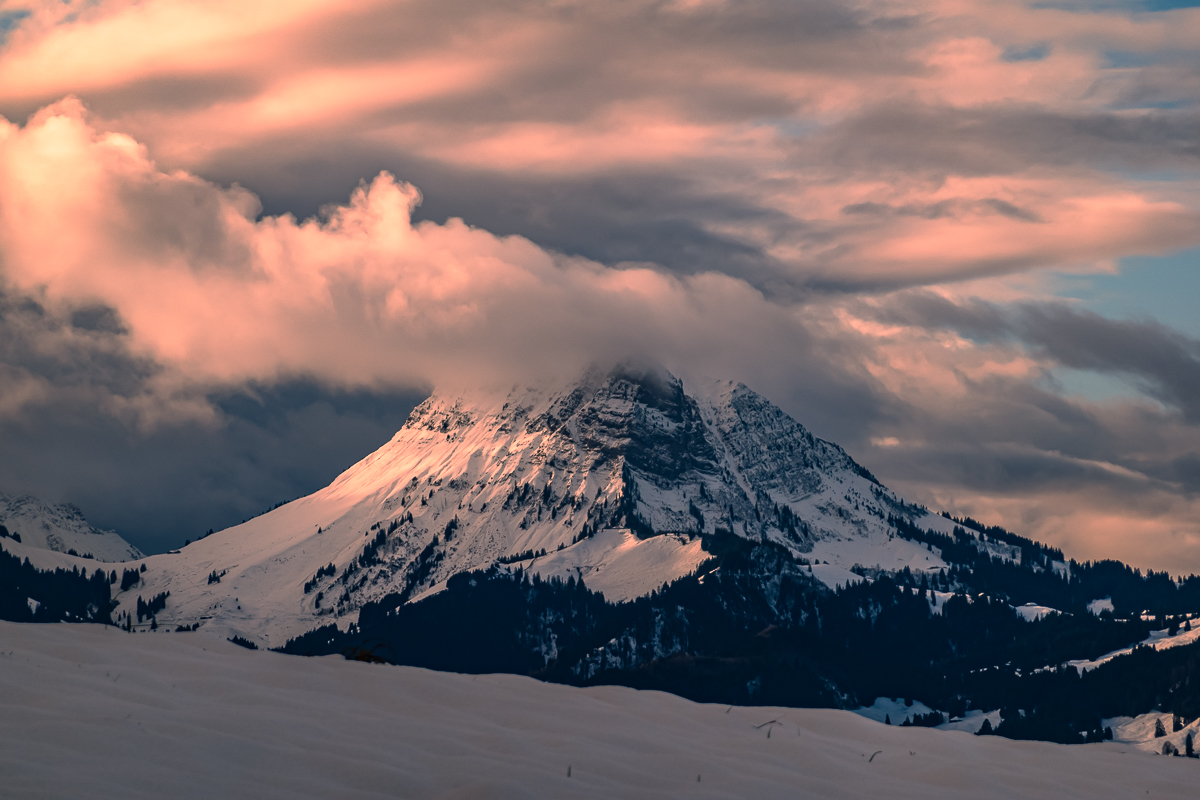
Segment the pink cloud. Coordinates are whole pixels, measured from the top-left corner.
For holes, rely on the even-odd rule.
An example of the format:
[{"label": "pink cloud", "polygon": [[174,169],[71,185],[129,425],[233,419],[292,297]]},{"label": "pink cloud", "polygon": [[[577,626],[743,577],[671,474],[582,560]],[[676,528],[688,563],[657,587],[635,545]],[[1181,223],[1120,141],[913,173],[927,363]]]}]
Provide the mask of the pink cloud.
[{"label": "pink cloud", "polygon": [[[104,3],[86,10],[72,24],[60,24],[66,12],[49,5],[14,33],[0,57],[0,107],[24,107],[75,93],[97,109],[94,125],[135,136],[164,167],[202,174],[232,151],[251,161],[287,151],[370,148],[479,174],[565,179],[664,171],[774,219],[768,227],[746,217],[704,221],[709,232],[762,250],[782,272],[767,282],[856,284],[931,283],[1046,267],[1067,268],[1196,244],[1197,211],[1187,191],[1165,199],[1163,187],[1100,169],[1087,162],[1022,166],[1020,131],[889,129],[887,119],[853,125],[881,109],[973,110],[985,115],[976,127],[1031,109],[1077,114],[1101,113],[1138,78],[1103,65],[1105,51],[1180,48],[1200,26],[1200,14],[1188,11],[1159,15],[1088,13],[979,2],[913,2],[883,9],[847,10],[834,37],[812,35],[788,48],[770,39],[771,20],[758,20],[757,40],[737,33],[746,21],[722,4],[652,5],[608,9],[547,5],[543,13],[466,4],[451,18],[420,3],[326,2],[239,4],[160,0],[138,4]],[[916,207],[957,202],[953,215],[846,218],[840,209],[863,202]],[[1039,226],[986,210],[997,198],[1039,217]],[[892,13],[921,19],[921,25],[870,28],[865,21]],[[1008,60],[1007,49],[1044,45],[1043,58]],[[1055,143],[1030,140],[1029,157]],[[912,159],[932,159],[932,166],[909,166]]]},{"label": "pink cloud", "polygon": [[22,292],[39,292],[49,303],[67,306],[101,302],[118,310],[137,351],[174,370],[180,379],[206,384],[306,373],[342,385],[442,381],[463,374],[505,382],[530,371],[578,369],[591,360],[650,350],[668,358],[712,344],[728,323],[758,317],[747,333],[771,324],[778,334],[795,324],[748,285],[718,274],[681,280],[647,268],[616,269],[551,253],[520,237],[499,237],[451,218],[446,224],[412,223],[411,213],[420,196],[415,188],[382,174],[324,219],[298,222],[289,216],[257,218],[255,198],[238,189],[221,189],[183,172],[162,172],[129,137],[94,131],[78,103],[68,102],[43,110],[25,128],[4,124],[0,138],[0,196],[20,199],[0,209],[0,251],[6,254],[2,277]]}]

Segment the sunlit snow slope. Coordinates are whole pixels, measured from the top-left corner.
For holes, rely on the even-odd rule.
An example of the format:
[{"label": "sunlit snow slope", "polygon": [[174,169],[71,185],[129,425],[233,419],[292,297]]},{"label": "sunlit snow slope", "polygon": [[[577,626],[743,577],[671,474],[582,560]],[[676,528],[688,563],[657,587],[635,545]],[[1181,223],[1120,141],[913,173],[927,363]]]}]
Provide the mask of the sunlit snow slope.
[{"label": "sunlit snow slope", "polygon": [[[142,583],[120,596],[122,610],[132,612],[136,598],[171,592],[158,624],[201,623],[272,647],[320,623],[353,621],[361,604],[395,592],[408,601],[437,590],[454,573],[493,566],[580,578],[614,602],[633,598],[689,573],[707,558],[700,539],[722,528],[740,536],[771,539],[812,560],[815,577],[834,584],[846,581],[853,566],[924,570],[945,567],[936,551],[894,535],[886,519],[901,502],[837,446],[817,438],[765,399],[741,384],[718,383],[692,394],[663,370],[591,373],[578,383],[553,390],[520,388],[490,393],[437,393],[419,406],[391,441],[314,494],[188,546],[182,552],[149,558]],[[924,526],[949,531],[950,521],[919,512]]]},{"label": "sunlit snow slope", "polygon": [[915,798],[1194,798],[1197,762],[1149,755],[1117,743],[1069,746],[883,725],[847,711],[701,705],[667,694],[615,687],[573,688],[510,675],[468,676],[326,658],[300,658],[242,649],[204,633],[126,633],[108,626],[0,623],[0,793],[13,800],[32,798],[332,798]]}]

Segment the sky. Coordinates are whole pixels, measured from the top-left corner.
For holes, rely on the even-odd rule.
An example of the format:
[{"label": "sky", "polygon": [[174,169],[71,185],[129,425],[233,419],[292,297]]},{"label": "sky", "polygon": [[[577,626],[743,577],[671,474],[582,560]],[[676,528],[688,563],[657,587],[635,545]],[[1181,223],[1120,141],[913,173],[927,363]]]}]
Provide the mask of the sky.
[{"label": "sky", "polygon": [[96,525],[116,529],[144,550],[157,552],[317,489],[386,440],[433,387],[549,380],[606,359],[652,357],[688,381],[709,377],[745,381],[912,501],[1002,525],[1086,559],[1113,558],[1173,574],[1200,572],[1200,7],[1178,2],[616,0],[612,2],[227,0],[0,0],[0,491],[75,502]]}]

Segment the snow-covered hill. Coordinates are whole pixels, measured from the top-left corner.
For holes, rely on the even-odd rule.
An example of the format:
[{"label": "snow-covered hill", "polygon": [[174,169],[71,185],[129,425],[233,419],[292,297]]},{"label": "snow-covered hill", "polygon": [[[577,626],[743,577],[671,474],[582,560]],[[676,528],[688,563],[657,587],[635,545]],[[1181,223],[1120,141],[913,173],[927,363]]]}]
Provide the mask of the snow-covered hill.
[{"label": "snow-covered hill", "polygon": [[[741,384],[717,383],[688,394],[679,380],[661,370],[594,372],[569,386],[466,393],[436,393],[417,408],[392,440],[338,477],[329,487],[173,553],[150,558],[141,584],[120,596],[121,612],[133,614],[136,598],[171,592],[158,623],[204,624],[272,646],[330,620],[348,625],[363,604],[395,592],[410,600],[435,591],[453,574],[497,564],[553,575],[575,574],[616,601],[636,597],[693,571],[706,557],[700,538],[723,528],[740,536],[777,542],[812,564],[812,576],[832,585],[858,579],[850,568],[937,570],[946,566],[935,550],[897,536],[886,518],[904,506],[838,446],[817,438],[761,396]],[[954,525],[944,518],[917,512],[923,526],[949,532]]]},{"label": "snow-covered hill", "polygon": [[9,533],[8,537],[0,537],[0,547],[8,539],[10,543],[16,541],[28,548],[57,552],[105,562],[117,562],[141,558],[144,554],[113,531],[100,530],[88,523],[78,508],[72,505],[57,505],[48,503],[29,495],[11,496],[0,494],[0,523]]},{"label": "snow-covered hill", "polygon": [[673,695],[615,687],[571,688],[511,675],[470,676],[325,658],[304,659],[240,648],[203,633],[128,634],[107,626],[0,623],[0,794],[7,798],[82,797],[119,800],[168,797],[283,798],[755,797],[768,798],[1180,798],[1195,796],[1196,761],[1152,756],[1120,743],[1067,746],[884,725],[843,710],[698,705]]}]

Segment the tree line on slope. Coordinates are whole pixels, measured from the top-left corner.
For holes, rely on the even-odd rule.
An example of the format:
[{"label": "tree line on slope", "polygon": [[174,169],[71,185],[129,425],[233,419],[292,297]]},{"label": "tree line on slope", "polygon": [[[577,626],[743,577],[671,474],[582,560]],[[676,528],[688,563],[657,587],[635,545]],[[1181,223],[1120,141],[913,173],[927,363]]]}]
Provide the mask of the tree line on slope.
[{"label": "tree line on slope", "polygon": [[981,541],[959,526],[949,535],[920,528],[902,516],[893,516],[888,519],[900,536],[938,550],[944,560],[954,565],[952,579],[959,583],[968,584],[972,591],[988,593],[1015,603],[1033,602],[1070,613],[1084,614],[1090,601],[1111,598],[1115,617],[1176,615],[1200,611],[1200,576],[1192,575],[1175,580],[1166,572],[1142,571],[1115,560],[1091,562],[1062,561],[1062,552],[995,527],[987,528],[965,518],[987,532],[982,535],[1018,548],[1022,554],[1019,562],[998,557],[981,548]]},{"label": "tree line on slope", "polygon": [[1068,659],[1093,658],[1147,638],[1151,622],[1089,613],[1050,615],[1034,622],[1023,619],[1002,599],[975,591],[976,569],[955,566],[943,580],[954,593],[934,611],[928,577],[904,571],[828,592],[782,547],[721,533],[705,543],[714,558],[695,575],[681,579],[660,591],[621,605],[609,603],[574,578],[543,580],[535,574],[491,570],[454,576],[443,592],[411,605],[399,594],[363,606],[358,623],[345,633],[330,625],[290,641],[282,650],[297,654],[342,653],[349,657],[463,672],[511,672],[577,685],[610,683],[668,691],[705,702],[847,707],[871,703],[876,696],[914,697],[957,716],[971,708],[1004,709],[1000,735],[1070,742],[1103,736],[1098,723],[1104,717],[1139,714],[1159,706],[1193,719],[1200,708],[1199,646],[1185,646],[1163,652],[1143,647],[1080,676],[1073,667],[1059,668]]},{"label": "tree line on slope", "polygon": [[[99,567],[90,576],[85,569],[78,567],[43,570],[36,567],[27,558],[23,559],[0,549],[0,619],[19,622],[88,622],[120,625],[132,630],[132,618],[116,621],[111,614],[118,604],[113,597],[114,587],[119,586],[122,592],[139,584],[145,568],[124,568],[119,576],[115,569],[107,572]],[[156,628],[155,615],[165,607],[169,592],[163,592],[146,601],[139,595],[136,601],[137,622],[150,618]]]},{"label": "tree line on slope", "polygon": [[0,619],[22,622],[60,622],[65,621],[110,623],[112,610],[111,585],[116,576],[115,572],[109,574],[98,568],[91,576],[77,567],[70,569],[40,570],[33,566],[28,559],[23,560],[8,552],[0,551]]}]

